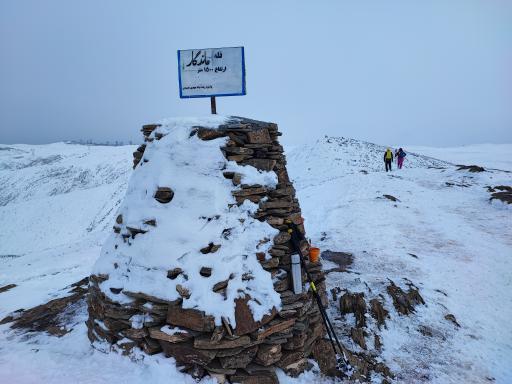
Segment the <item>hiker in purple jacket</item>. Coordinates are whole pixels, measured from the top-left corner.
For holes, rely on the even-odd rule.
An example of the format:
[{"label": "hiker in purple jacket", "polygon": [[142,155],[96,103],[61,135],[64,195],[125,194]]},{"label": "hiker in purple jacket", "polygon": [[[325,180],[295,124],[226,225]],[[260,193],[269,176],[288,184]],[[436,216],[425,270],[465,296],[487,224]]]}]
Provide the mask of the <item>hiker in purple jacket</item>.
[{"label": "hiker in purple jacket", "polygon": [[406,153],[404,152],[402,148],[399,148],[399,149],[396,154],[397,163],[398,169],[402,169],[404,158],[406,157]]}]

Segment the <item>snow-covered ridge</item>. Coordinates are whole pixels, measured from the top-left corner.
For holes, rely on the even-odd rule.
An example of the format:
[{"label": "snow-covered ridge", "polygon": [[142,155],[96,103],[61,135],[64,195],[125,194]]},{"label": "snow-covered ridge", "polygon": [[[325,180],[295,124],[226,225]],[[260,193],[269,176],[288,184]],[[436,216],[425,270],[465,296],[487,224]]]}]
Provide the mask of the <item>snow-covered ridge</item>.
[{"label": "snow-covered ridge", "polygon": [[44,145],[0,145],[0,234],[0,254],[18,254],[33,250],[55,246],[79,239],[91,231],[102,230],[112,225],[114,211],[125,191],[128,178],[131,172],[130,161],[134,146],[111,147],[107,146],[90,146],[59,143]]},{"label": "snow-covered ridge", "polygon": [[[382,172],[384,168],[383,155],[387,147],[359,140],[341,137],[330,137],[326,136],[311,144],[307,144],[293,148],[287,155],[288,162],[293,165],[300,164],[300,180],[312,184],[321,183],[351,174],[363,172]],[[404,168],[440,168],[450,166],[448,162],[417,154],[408,152],[405,147],[407,154],[404,164]]]},{"label": "snow-covered ridge", "polygon": [[115,183],[120,179],[125,178],[128,170],[127,164],[132,146],[123,146],[119,147],[76,145],[61,143],[56,143],[45,145],[16,145],[0,146],[0,207],[8,204],[62,194],[97,187],[103,185]]}]

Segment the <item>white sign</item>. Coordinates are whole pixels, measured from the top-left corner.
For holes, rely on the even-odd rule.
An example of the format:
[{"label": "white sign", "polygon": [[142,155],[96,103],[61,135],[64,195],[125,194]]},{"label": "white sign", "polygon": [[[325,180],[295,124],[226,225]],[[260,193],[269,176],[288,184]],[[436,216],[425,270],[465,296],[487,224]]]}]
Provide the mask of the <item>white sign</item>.
[{"label": "white sign", "polygon": [[243,47],[227,47],[223,48],[214,48],[191,50],[178,50],[178,57],[179,80],[180,92],[180,98],[186,98],[220,96],[233,96],[246,94],[245,83],[245,74],[244,51]]}]

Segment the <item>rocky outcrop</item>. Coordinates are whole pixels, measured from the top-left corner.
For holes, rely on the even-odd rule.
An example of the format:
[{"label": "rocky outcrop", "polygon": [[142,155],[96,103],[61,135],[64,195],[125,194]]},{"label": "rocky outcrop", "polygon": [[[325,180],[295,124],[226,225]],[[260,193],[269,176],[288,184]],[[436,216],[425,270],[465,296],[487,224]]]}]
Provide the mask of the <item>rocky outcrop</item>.
[{"label": "rocky outcrop", "polygon": [[73,330],[68,321],[84,308],[87,291],[88,277],[74,283],[67,287],[69,295],[64,297],[52,300],[48,302],[29,309],[20,309],[11,313],[0,321],[0,325],[3,324],[12,323],[10,328],[26,332],[45,332],[52,336],[61,337]]},{"label": "rocky outcrop", "polygon": [[487,191],[491,193],[490,201],[497,200],[502,202],[506,204],[512,204],[512,187],[510,186],[499,185],[499,186],[490,187],[486,188],[489,190]]},{"label": "rocky outcrop", "polygon": [[[331,290],[333,302],[339,301],[339,309],[342,316],[340,320],[345,324],[341,325],[352,343],[351,351],[343,346],[343,351],[352,369],[351,379],[363,382],[373,382],[379,374],[382,378],[384,384],[395,377],[385,364],[380,356],[383,345],[380,334],[382,329],[387,327],[387,322],[392,321],[390,312],[394,313],[392,308],[387,307],[390,298],[394,308],[400,316],[409,316],[414,314],[416,307],[425,303],[416,286],[409,279],[404,279],[407,290],[403,289],[390,280],[383,293],[377,295],[368,286],[368,292],[352,292],[335,287]],[[335,368],[318,358],[320,368],[324,366],[325,370],[334,372]],[[434,331],[427,327],[419,327],[419,333],[432,336]],[[445,319],[459,326],[452,314],[445,315]],[[338,299],[338,295],[344,291],[343,295]],[[367,300],[364,295],[370,296]]]},{"label": "rocky outcrop", "polygon": [[483,167],[475,165],[457,165],[457,170],[464,170],[473,173],[485,172],[485,170]]}]

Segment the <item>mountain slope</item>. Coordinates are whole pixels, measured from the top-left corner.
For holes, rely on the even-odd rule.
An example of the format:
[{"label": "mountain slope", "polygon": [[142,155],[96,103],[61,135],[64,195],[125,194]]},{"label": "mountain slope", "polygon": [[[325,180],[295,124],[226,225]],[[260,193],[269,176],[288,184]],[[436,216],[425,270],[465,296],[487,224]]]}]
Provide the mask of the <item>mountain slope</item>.
[{"label": "mountain slope", "polygon": [[3,219],[0,225],[0,254],[17,254],[64,244],[81,238],[92,231],[101,230],[111,225],[113,215],[124,193],[129,176],[132,146],[114,147],[73,145],[62,143],[36,146],[20,145],[0,146],[0,214]]},{"label": "mountain slope", "polygon": [[[335,269],[328,276],[328,288],[364,293],[365,299],[379,298],[391,316],[380,330],[371,316],[367,316],[366,352],[350,338],[355,316],[340,314],[338,300],[331,299],[329,311],[344,343],[353,351],[373,354],[390,367],[396,376],[396,382],[421,383],[427,382],[506,383],[511,381],[512,332],[508,324],[512,314],[512,246],[511,209],[500,202],[490,203],[486,185],[512,185],[512,174],[497,171],[478,173],[459,171],[447,162],[409,153],[403,169],[385,174],[382,159],[384,147],[346,138],[323,138],[314,143],[295,148],[287,153],[289,172],[294,181],[305,219],[306,229],[314,244],[325,250],[351,252],[354,261],[342,271],[333,261],[323,260],[325,269]],[[124,194],[131,169],[131,153],[135,147],[89,147],[59,143],[42,146],[12,145],[0,147],[0,287],[16,283],[14,288],[0,293],[0,319],[16,309],[27,308],[67,294],[66,287],[88,275],[114,218],[115,211]],[[83,307],[73,320],[74,330],[61,338],[39,334],[19,335],[0,324],[0,382],[32,383],[36,381],[63,383],[76,382],[110,383],[115,378],[126,383],[157,382],[194,382],[159,357],[133,360],[115,355],[104,355],[89,349],[84,322],[86,315]],[[390,280],[405,290],[413,283],[426,302],[407,316],[398,313],[387,291]],[[317,382],[322,380],[311,372],[296,380],[281,376],[283,382]],[[379,335],[383,345],[380,351],[374,348],[373,335]],[[460,326],[444,318],[452,314]],[[382,195],[395,196],[399,201],[392,201]],[[371,379],[380,383],[381,377],[374,375]]]},{"label": "mountain slope", "polygon": [[[324,138],[314,144],[294,149],[289,155],[289,171],[297,187],[309,235],[314,243],[323,249],[351,252],[354,258],[350,273],[329,273],[328,287],[346,289],[350,292],[363,292],[367,301],[373,298],[382,300],[391,317],[386,328],[378,329],[370,317],[367,332],[379,336],[383,345],[381,357],[397,375],[398,382],[509,382],[512,377],[507,367],[511,366],[512,332],[505,325],[512,314],[512,295],[510,289],[512,278],[512,245],[511,210],[501,203],[490,204],[486,185],[512,184],[511,174],[497,171],[478,173],[459,171],[448,163],[409,153],[403,169],[385,173],[381,156],[386,148],[348,139]],[[412,284],[418,287],[427,305],[417,307],[415,315],[405,316],[398,314],[387,291],[390,279],[405,290]],[[337,325],[345,343],[362,352],[349,336],[354,323],[345,316]],[[338,302],[331,301],[331,315],[340,317]],[[453,315],[461,328],[444,317]],[[366,337],[367,345],[373,345],[372,337]],[[382,195],[397,197],[398,201],[392,201]],[[370,353],[380,353],[370,347]],[[326,267],[337,267],[326,262]]]}]

